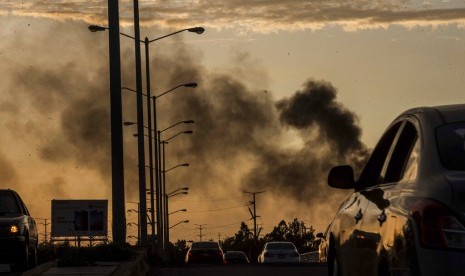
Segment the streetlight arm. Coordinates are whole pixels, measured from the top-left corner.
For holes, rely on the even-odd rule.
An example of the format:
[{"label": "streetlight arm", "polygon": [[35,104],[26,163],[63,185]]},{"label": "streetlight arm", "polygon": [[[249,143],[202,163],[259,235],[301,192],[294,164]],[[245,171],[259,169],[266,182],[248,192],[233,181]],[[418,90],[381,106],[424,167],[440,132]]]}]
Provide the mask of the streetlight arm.
[{"label": "streetlight arm", "polygon": [[202,34],[203,33],[205,29],[202,27],[195,27],[193,28],[188,28],[177,31],[160,37],[151,40],[150,39],[148,43],[149,43],[165,38],[179,33],[185,31],[194,32],[198,34]]},{"label": "streetlight arm", "polygon": [[172,193],[165,196],[167,197],[168,198],[179,195],[186,195],[189,193],[185,191],[183,192]]},{"label": "streetlight arm", "polygon": [[170,213],[167,215],[171,215],[178,212],[185,212],[188,210],[186,209],[179,209],[181,210],[177,210]]},{"label": "streetlight arm", "polygon": [[158,98],[166,94],[167,94],[172,91],[180,87],[184,86],[182,83],[181,85],[177,85],[177,86],[170,89],[160,94],[160,95],[155,96],[153,97]]},{"label": "streetlight arm", "polygon": [[181,87],[196,88],[198,86],[197,83],[193,82],[189,83],[186,83],[178,85],[164,92],[157,96],[153,96],[154,100],[155,100],[160,97],[171,92],[176,89]]},{"label": "streetlight arm", "polygon": [[183,188],[179,188],[169,193],[168,192],[168,196],[175,193],[179,191],[187,191],[190,189],[187,187],[181,187]]},{"label": "streetlight arm", "polygon": [[[96,25],[91,25],[88,27],[89,31],[94,32],[109,30],[109,28],[107,27]],[[135,40],[135,37],[132,36],[121,32],[119,34],[121,35]],[[142,42],[145,42],[141,40],[139,40]]]},{"label": "streetlight arm", "polygon": [[178,135],[185,134],[191,134],[194,132],[192,131],[184,131],[180,132],[174,135],[169,138],[164,140],[164,142],[167,142],[172,139],[178,136]]},{"label": "streetlight arm", "polygon": [[183,164],[179,164],[173,167],[163,171],[165,172],[165,173],[174,169],[178,167],[188,167],[189,165],[189,163],[185,163]]},{"label": "streetlight arm", "polygon": [[184,220],[186,221],[181,221],[177,223],[170,227],[168,228],[170,229],[182,223],[189,223],[189,220]]}]

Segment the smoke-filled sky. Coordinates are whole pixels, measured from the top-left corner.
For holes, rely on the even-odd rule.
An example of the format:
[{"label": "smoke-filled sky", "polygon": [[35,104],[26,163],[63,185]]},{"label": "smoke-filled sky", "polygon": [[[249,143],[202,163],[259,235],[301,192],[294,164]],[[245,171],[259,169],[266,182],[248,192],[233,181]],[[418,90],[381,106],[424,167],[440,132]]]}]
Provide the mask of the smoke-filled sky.
[{"label": "smoke-filled sky", "polygon": [[[170,212],[186,208],[186,213],[181,212],[170,215],[170,225],[189,218],[190,222],[172,229],[171,239],[198,240],[198,225],[205,224],[204,238],[223,238],[237,231],[241,221],[246,221],[252,229],[247,203],[253,199],[243,191],[266,191],[257,196],[257,210],[262,233],[268,233],[281,220],[290,221],[297,217],[322,232],[330,221],[339,203],[348,193],[326,187],[326,174],[335,164],[348,163],[359,168],[389,122],[402,111],[413,106],[464,102],[465,52],[464,30],[465,6],[464,1],[330,1],[278,0],[268,1],[140,0],[141,36],[152,39],[187,27],[204,26],[205,34],[183,33],[152,43],[150,60],[152,93],[159,94],[181,83],[198,82],[198,88],[181,88],[158,99],[158,125],[160,129],[182,120],[195,120],[195,125],[177,127],[164,134],[166,139],[180,131],[192,129],[195,134],[176,136],[167,146],[167,168],[188,161],[189,168],[177,168],[167,173],[168,192],[188,185],[190,195],[173,197],[170,202]],[[86,27],[91,24],[107,25],[107,1],[26,1],[0,1],[0,184],[0,188],[12,188],[20,193],[34,216],[41,218],[50,218],[50,199],[111,199],[109,120],[108,32],[90,33]],[[133,209],[138,198],[137,147],[134,137],[135,127],[124,127],[126,209]],[[121,37],[122,86],[135,88],[134,41]],[[132,34],[132,1],[120,1],[121,32]],[[135,94],[123,90],[123,116],[125,121],[136,121]],[[127,221],[136,221],[135,213],[128,213]],[[127,235],[134,235],[137,231],[129,226]]]}]

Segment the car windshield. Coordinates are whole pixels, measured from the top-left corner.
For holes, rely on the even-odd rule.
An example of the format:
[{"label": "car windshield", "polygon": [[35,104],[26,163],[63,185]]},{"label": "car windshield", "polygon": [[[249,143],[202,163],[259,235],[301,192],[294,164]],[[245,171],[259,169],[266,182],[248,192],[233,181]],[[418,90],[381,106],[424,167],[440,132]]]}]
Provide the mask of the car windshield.
[{"label": "car windshield", "polygon": [[191,246],[192,249],[219,249],[219,247],[218,243],[212,242],[195,242],[197,243],[193,243]]},{"label": "car windshield", "polygon": [[440,159],[442,163],[445,168],[450,170],[465,171],[465,122],[459,122],[461,123],[456,123],[444,125],[440,127],[436,130],[436,136]]},{"label": "car windshield", "polygon": [[227,257],[232,257],[236,258],[240,257],[244,257],[246,256],[245,253],[241,252],[228,252],[224,255]]},{"label": "car windshield", "polygon": [[295,250],[295,246],[291,243],[268,243],[266,249],[269,250]]},{"label": "car windshield", "polygon": [[17,201],[12,193],[7,191],[0,191],[0,216],[10,214],[15,214],[20,213],[20,209]]}]

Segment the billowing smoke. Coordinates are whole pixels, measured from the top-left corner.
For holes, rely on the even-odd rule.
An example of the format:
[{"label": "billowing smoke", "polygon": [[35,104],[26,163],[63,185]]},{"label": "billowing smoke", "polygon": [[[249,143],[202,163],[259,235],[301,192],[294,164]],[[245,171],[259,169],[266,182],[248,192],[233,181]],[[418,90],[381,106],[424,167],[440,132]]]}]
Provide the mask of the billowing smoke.
[{"label": "billowing smoke", "polygon": [[[195,120],[194,126],[180,126],[163,133],[164,140],[180,131],[193,128],[194,134],[189,137],[178,136],[166,146],[167,168],[187,161],[192,165],[187,170],[177,169],[168,175],[168,192],[182,185],[189,185],[195,197],[241,194],[243,190],[266,190],[271,194],[285,194],[293,202],[308,206],[327,203],[329,199],[340,198],[340,194],[329,192],[326,183],[327,172],[332,165],[348,163],[358,167],[366,155],[365,147],[360,140],[361,131],[355,114],[336,100],[336,89],[327,81],[307,80],[300,91],[280,91],[293,96],[283,99],[275,99],[274,93],[267,91],[267,74],[244,54],[232,64],[230,71],[212,72],[202,66],[201,56],[192,49],[187,49],[180,40],[174,47],[170,45],[169,49],[160,47],[151,55],[152,93],[156,95],[181,83],[196,82],[200,85],[194,91],[186,87],[157,99],[158,128],[162,129],[182,120]],[[105,36],[93,37],[84,26],[60,31],[67,34],[73,33],[85,38],[67,48],[59,45],[50,45],[49,57],[35,63],[28,60],[10,70],[4,68],[3,72],[11,76],[11,83],[4,85],[6,98],[1,114],[9,135],[2,138],[1,143],[16,141],[23,146],[24,151],[10,152],[2,161],[2,168],[18,167],[12,158],[27,162],[34,170],[35,177],[17,185],[26,191],[31,186],[41,199],[94,197],[99,198],[110,198],[111,178],[108,60]],[[125,181],[128,200],[137,198],[137,143],[133,136],[136,128],[124,128]],[[133,44],[122,44],[122,86],[135,88]],[[135,94],[123,90],[123,121],[136,120]],[[20,170],[8,169],[1,176],[16,180]],[[95,41],[102,39],[103,46],[97,47]],[[57,41],[56,37],[48,34],[49,41]],[[289,137],[294,142],[289,146]]]}]

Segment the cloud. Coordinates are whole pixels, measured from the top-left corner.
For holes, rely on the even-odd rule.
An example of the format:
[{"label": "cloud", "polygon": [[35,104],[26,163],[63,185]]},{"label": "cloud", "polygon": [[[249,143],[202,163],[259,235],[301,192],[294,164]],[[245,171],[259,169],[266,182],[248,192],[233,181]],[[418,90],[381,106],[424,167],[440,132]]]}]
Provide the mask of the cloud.
[{"label": "cloud", "polygon": [[[455,24],[463,26],[465,22],[465,5],[459,0],[435,3],[427,5],[420,1],[398,0],[394,1],[382,0],[373,1],[367,0],[348,1],[332,0],[325,1],[317,0],[272,0],[268,1],[254,0],[223,0],[217,1],[197,0],[185,1],[141,0],[139,4],[141,25],[171,28],[181,28],[198,25],[213,29],[224,29],[233,28],[241,32],[257,32],[264,33],[284,31],[293,31],[309,29],[320,29],[328,25],[339,25],[348,30],[371,28],[386,28],[393,24],[408,27],[422,25],[434,26],[446,24]],[[89,24],[107,24],[107,1],[49,1],[24,0],[19,3],[1,0],[0,5],[3,14],[10,14],[20,16],[43,17],[64,20],[83,21]],[[133,25],[133,12],[132,1],[125,1],[119,2],[120,10],[120,18],[122,26]]]}]

